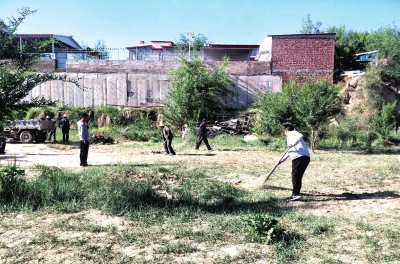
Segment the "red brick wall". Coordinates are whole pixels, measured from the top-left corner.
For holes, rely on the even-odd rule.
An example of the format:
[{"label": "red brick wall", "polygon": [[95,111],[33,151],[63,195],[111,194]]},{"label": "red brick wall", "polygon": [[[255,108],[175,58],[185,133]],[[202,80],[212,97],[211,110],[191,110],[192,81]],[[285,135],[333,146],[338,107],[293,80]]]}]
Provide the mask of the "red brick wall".
[{"label": "red brick wall", "polygon": [[323,78],[328,78],[332,81],[333,80],[334,58],[334,44],[335,46],[334,34],[298,34],[294,35],[272,35],[272,73],[275,75],[281,75],[283,78],[283,82],[286,83],[292,80],[300,81],[309,78],[316,80]]}]

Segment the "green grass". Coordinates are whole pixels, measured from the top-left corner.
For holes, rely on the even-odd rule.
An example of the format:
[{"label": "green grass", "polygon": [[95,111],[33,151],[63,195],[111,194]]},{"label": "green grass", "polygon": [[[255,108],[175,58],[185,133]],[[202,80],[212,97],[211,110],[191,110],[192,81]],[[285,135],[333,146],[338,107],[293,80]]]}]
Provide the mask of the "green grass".
[{"label": "green grass", "polygon": [[[35,178],[27,178],[17,167],[9,166],[6,170],[13,172],[15,177],[5,178],[1,174],[0,231],[0,258],[7,263],[35,261],[45,263],[57,262],[62,254],[71,261],[89,263],[254,263],[261,260],[276,263],[305,263],[312,260],[316,263],[396,263],[400,257],[398,246],[400,235],[397,210],[399,194],[397,153],[385,150],[369,154],[362,151],[316,151],[307,170],[303,183],[304,194],[302,203],[287,203],[284,199],[290,192],[290,162],[283,163],[271,177],[264,189],[252,190],[241,189],[223,181],[233,176],[246,181],[268,173],[280,156],[283,148],[268,148],[275,141],[245,142],[240,138],[223,136],[210,139],[210,143],[215,150],[212,156],[203,156],[204,151],[194,152],[193,148],[195,137],[174,140],[174,147],[179,155],[170,159],[163,159],[161,155],[147,154],[148,162],[94,167],[74,171],[62,170],[54,167],[36,166]],[[246,236],[248,226],[244,220],[260,214],[278,220],[281,237],[268,245]],[[127,155],[147,155],[142,153],[160,146],[160,142],[139,143],[111,146]],[[379,215],[373,211],[381,206],[386,206]],[[172,199],[166,198],[166,192],[172,195]],[[199,156],[184,156],[193,153]],[[227,253],[233,247],[231,255]]]}]

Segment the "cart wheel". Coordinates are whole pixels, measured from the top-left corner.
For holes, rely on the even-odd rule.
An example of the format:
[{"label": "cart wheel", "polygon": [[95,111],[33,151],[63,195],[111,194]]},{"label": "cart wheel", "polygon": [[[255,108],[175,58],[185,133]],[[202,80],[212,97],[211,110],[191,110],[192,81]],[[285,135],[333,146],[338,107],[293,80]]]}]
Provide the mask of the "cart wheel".
[{"label": "cart wheel", "polygon": [[20,139],[22,143],[29,143],[33,142],[34,137],[33,136],[31,132],[29,131],[23,131],[20,135]]}]

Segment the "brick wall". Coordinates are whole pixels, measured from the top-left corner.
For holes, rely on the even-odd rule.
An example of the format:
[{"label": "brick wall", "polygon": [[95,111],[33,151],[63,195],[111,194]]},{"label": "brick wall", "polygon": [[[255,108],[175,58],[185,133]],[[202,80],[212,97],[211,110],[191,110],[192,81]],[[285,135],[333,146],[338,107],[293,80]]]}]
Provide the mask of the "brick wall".
[{"label": "brick wall", "polygon": [[301,82],[308,78],[315,80],[323,78],[329,78],[332,82],[333,78],[335,34],[328,33],[330,34],[306,34],[284,35],[272,35],[272,74],[282,76],[283,82],[286,83],[292,80],[295,80]]},{"label": "brick wall", "polygon": [[[68,60],[66,64],[66,72],[71,73],[123,73],[146,74],[165,74],[170,71],[177,68],[178,66],[177,62],[167,61],[138,61],[116,60]],[[228,63],[228,73],[232,75],[244,75],[248,76],[261,75],[267,75],[271,74],[270,62],[238,61],[233,61]],[[215,68],[220,62],[205,62],[206,65],[211,68]]]},{"label": "brick wall", "polygon": [[52,72],[56,71],[56,60],[39,60],[36,66],[37,70],[40,72]]}]

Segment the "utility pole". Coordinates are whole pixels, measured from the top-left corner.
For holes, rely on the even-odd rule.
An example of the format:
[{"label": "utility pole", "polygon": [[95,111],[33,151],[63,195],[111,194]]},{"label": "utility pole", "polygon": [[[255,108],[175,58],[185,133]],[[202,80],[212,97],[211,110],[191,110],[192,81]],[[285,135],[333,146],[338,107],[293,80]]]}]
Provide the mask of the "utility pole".
[{"label": "utility pole", "polygon": [[187,33],[189,36],[189,53],[188,57],[189,56],[188,60],[190,61],[191,59],[190,46],[193,39],[194,32],[192,31],[188,31]]}]

